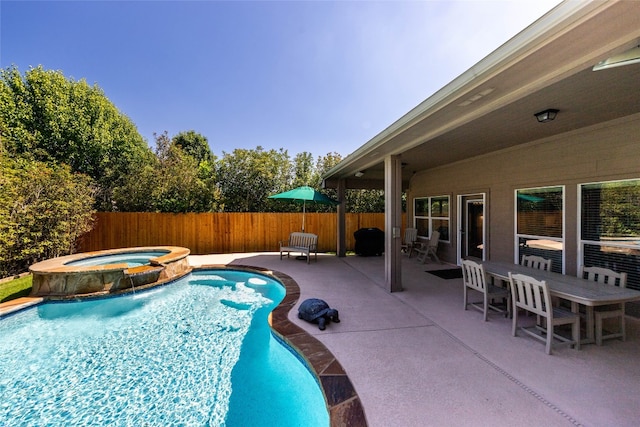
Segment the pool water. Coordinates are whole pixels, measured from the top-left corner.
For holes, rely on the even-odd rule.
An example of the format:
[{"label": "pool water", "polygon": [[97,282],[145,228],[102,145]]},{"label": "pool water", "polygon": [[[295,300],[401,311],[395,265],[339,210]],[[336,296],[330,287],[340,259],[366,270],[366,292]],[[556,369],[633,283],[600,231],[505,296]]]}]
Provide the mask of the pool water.
[{"label": "pool water", "polygon": [[91,425],[136,426],[329,426],[329,420],[324,398],[315,379],[294,352],[274,338],[267,322],[268,313],[284,298],[284,287],[269,277],[253,273],[223,270],[205,270],[193,273],[169,285],[122,297],[70,303],[46,303],[0,320],[0,423],[4,426],[80,426]]},{"label": "pool water", "polygon": [[169,251],[156,251],[154,252],[129,252],[89,257],[76,260],[65,263],[65,265],[76,266],[97,266],[126,263],[129,267],[135,267],[149,264],[149,259],[160,257],[169,253]]}]

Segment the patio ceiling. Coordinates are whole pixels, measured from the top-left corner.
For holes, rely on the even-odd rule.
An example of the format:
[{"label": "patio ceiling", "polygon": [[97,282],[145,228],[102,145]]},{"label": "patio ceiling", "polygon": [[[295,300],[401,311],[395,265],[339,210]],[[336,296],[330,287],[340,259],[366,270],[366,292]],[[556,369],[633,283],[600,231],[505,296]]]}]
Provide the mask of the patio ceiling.
[{"label": "patio ceiling", "polygon": [[[640,63],[598,71],[591,71],[596,63],[640,44],[640,4],[636,2],[615,2],[611,3],[571,2],[560,5],[401,118],[345,159],[325,175],[325,185],[333,189],[339,179],[345,179],[347,188],[384,188],[384,158],[389,155],[399,155],[403,165],[402,176],[404,189],[415,171],[432,168],[602,123],[615,119],[640,113]],[[533,114],[549,108],[560,109],[556,120],[539,124]],[[365,173],[360,179],[354,176],[359,170]]]}]

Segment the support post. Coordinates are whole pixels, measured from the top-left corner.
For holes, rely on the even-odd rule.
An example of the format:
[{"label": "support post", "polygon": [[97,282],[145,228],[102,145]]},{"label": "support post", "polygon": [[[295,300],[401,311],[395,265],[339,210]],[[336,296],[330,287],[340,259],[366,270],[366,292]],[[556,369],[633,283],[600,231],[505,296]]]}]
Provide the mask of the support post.
[{"label": "support post", "polygon": [[385,157],[385,255],[385,284],[388,288],[390,292],[402,291],[401,264],[401,245],[402,241],[401,232],[402,211],[401,206],[402,187],[401,162],[400,156],[394,155]]},{"label": "support post", "polygon": [[336,255],[339,257],[346,257],[346,204],[345,200],[346,186],[346,181],[343,179],[339,179],[337,187],[337,195],[339,203],[337,207],[337,240]]}]

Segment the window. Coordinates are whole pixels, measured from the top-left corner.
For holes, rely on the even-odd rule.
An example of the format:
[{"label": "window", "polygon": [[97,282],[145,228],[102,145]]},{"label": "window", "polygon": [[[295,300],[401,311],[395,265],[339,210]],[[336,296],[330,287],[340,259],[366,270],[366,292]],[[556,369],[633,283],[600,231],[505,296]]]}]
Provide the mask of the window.
[{"label": "window", "polygon": [[552,260],[552,271],[564,273],[564,188],[561,186],[549,187],[516,190],[516,240],[518,259],[518,264],[524,255],[535,255]]},{"label": "window", "polygon": [[449,196],[438,196],[434,197],[418,198],[414,199],[414,225],[418,230],[418,236],[429,237],[434,230],[440,231],[440,241],[449,242]]},{"label": "window", "polygon": [[628,273],[627,282],[628,287],[640,290],[640,179],[586,184],[579,185],[580,209],[580,226],[579,249],[581,253],[580,259],[583,265],[608,268],[618,272],[624,272]]}]

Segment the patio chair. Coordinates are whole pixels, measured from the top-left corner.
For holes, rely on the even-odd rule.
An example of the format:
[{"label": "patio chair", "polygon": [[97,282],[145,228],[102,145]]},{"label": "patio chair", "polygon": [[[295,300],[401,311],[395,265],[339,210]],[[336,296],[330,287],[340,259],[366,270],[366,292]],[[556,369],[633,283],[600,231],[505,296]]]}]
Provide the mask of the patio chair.
[{"label": "patio chair", "polygon": [[425,262],[427,258],[432,257],[437,263],[442,264],[437,255],[437,250],[439,242],[440,232],[438,231],[433,231],[428,241],[428,242],[422,244],[418,247],[416,245],[416,252],[418,252],[417,260],[420,262]]},{"label": "patio chair", "polygon": [[551,259],[546,259],[542,257],[533,255],[523,255],[521,265],[532,268],[547,271],[551,271]]},{"label": "patio chair", "polygon": [[[518,329],[533,337],[546,343],[546,354],[551,354],[554,338],[564,344],[573,345],[575,349],[580,349],[580,318],[579,314],[560,308],[553,307],[548,287],[545,281],[539,281],[529,276],[509,273],[510,287],[512,298],[512,310],[513,314],[512,335],[517,336]],[[523,309],[545,319],[546,328],[537,324],[530,327],[518,327],[518,309]],[[555,327],[562,325],[572,325],[571,340],[565,337],[555,333]]]},{"label": "patio chair", "polygon": [[[595,317],[595,336],[597,345],[602,345],[603,339],[620,338],[625,342],[625,303],[594,307],[592,312]],[[579,277],[604,284],[626,288],[627,273],[619,273],[609,269],[598,267],[588,267],[580,266]],[[618,332],[610,332],[603,335],[603,321],[606,319],[615,319],[616,317],[619,321]],[[590,316],[589,310],[588,306],[586,315]]]},{"label": "patio chair", "polygon": [[404,237],[403,241],[401,245],[401,252],[405,253],[409,258],[410,258],[415,247],[417,239],[417,232],[418,232],[417,228],[406,228],[405,230]]},{"label": "patio chair", "polygon": [[[542,257],[533,255],[523,255],[521,265],[535,269],[546,271],[551,271],[551,259],[546,259]],[[565,303],[558,298],[552,296],[552,302],[554,306],[559,306]],[[538,323],[540,319],[538,316]],[[529,312],[528,315],[532,315]]]},{"label": "patio chair", "polygon": [[[483,265],[471,260],[462,260],[463,286],[464,286],[463,295],[464,311],[470,305],[483,312],[484,321],[488,321],[488,314],[489,310],[493,310],[497,312],[509,314],[509,289],[495,286],[487,281]],[[479,292],[483,294],[483,302],[468,302],[468,293],[469,289]],[[501,298],[505,303],[506,307],[506,311],[492,303],[495,299]]]}]

